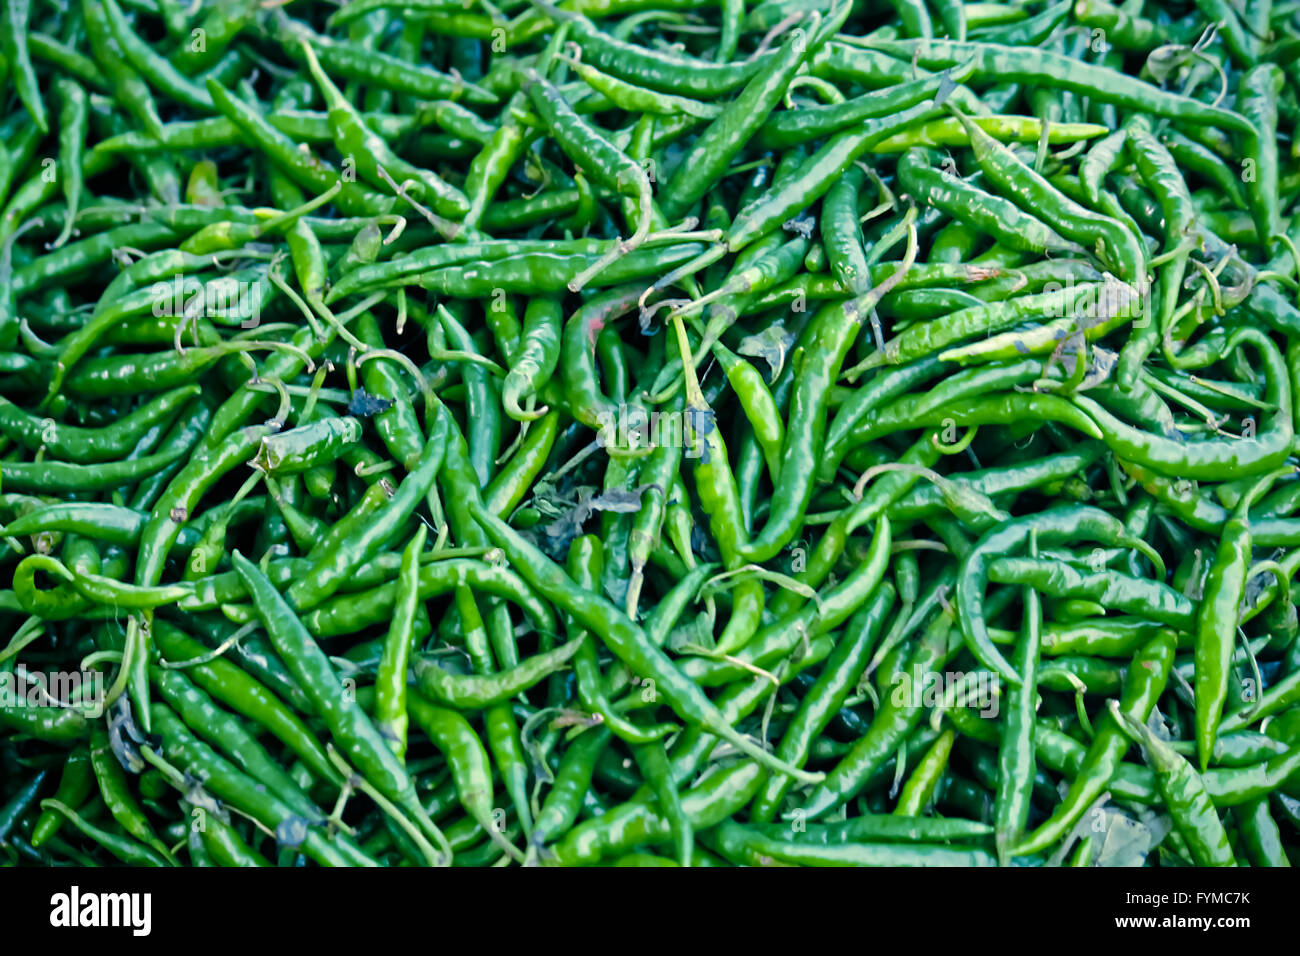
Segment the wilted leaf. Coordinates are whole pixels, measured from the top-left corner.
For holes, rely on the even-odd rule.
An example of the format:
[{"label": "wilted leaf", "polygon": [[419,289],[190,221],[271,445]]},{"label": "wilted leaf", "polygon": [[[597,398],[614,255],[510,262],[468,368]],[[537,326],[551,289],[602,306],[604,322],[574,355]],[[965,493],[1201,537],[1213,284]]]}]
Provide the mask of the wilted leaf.
[{"label": "wilted leaf", "polygon": [[941,75],[939,84],[934,97],[934,107],[942,106],[947,99],[957,87],[956,82],[952,79],[950,70],[945,70]]},{"label": "wilted leaf", "polygon": [[783,223],[783,230],[795,233],[808,240],[811,237],[815,227],[815,221],[812,217],[806,216],[800,216]]},{"label": "wilted leaf", "polygon": [[650,489],[658,490],[662,494],[663,489],[658,484],[646,484],[627,490],[615,489],[589,499],[584,503],[593,511],[609,511],[619,513],[635,513],[640,510],[642,497]]},{"label": "wilted leaf", "polygon": [[1106,807],[1098,811],[1105,821],[1099,825],[1104,828],[1099,847],[1095,852],[1095,865],[1101,867],[1141,867],[1158,840],[1150,827],[1113,808]]},{"label": "wilted leaf", "polygon": [[762,359],[768,363],[771,369],[770,380],[774,382],[782,370],[794,340],[794,335],[785,328],[782,322],[778,321],[769,326],[761,332],[747,337],[740,342],[737,351],[743,355]]},{"label": "wilted leaf", "polygon": [[131,773],[138,774],[145,768],[145,762],[140,753],[139,747],[146,743],[146,739],[136,723],[131,712],[128,697],[124,695],[117,699],[108,712],[108,733],[110,746],[121,765]]},{"label": "wilted leaf", "polygon": [[369,417],[384,411],[394,404],[392,400],[385,399],[368,394],[364,388],[358,388],[352,395],[348,407],[348,414],[357,417]]},{"label": "wilted leaf", "polygon": [[1076,391],[1082,391],[1099,386],[1108,380],[1117,362],[1117,353],[1094,345],[1090,365]]}]

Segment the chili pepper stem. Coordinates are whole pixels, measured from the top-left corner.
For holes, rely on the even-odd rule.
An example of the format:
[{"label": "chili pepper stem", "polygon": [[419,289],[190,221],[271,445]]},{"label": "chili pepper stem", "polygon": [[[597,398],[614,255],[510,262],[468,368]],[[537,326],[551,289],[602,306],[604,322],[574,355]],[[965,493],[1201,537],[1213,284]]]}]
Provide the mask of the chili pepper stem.
[{"label": "chili pepper stem", "polygon": [[568,284],[569,291],[577,294],[592,280],[618,259],[639,248],[649,235],[652,220],[653,198],[649,181],[643,179],[639,186],[638,201],[638,221],[636,229],[630,237],[618,240],[616,246],[587,268],[576,275]]},{"label": "chili pepper stem", "polygon": [[[450,866],[453,854],[450,846],[442,832],[417,803],[413,805],[420,826],[414,824],[394,805],[363,778],[352,770],[331,744],[327,744],[327,753],[334,766],[345,779],[372,799],[417,845],[431,866]],[[436,851],[426,838],[426,834],[439,844],[440,849]]]}]

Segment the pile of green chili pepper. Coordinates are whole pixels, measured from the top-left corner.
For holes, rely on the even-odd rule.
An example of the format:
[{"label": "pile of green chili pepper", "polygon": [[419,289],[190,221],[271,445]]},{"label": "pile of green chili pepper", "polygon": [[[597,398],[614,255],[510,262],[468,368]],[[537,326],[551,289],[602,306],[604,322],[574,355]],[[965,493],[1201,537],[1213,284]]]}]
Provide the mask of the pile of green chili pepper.
[{"label": "pile of green chili pepper", "polygon": [[908,0],[350,0],[344,4],[155,0],[0,0],[0,863],[21,865],[1290,866],[1300,849],[1300,65],[1300,2]]}]

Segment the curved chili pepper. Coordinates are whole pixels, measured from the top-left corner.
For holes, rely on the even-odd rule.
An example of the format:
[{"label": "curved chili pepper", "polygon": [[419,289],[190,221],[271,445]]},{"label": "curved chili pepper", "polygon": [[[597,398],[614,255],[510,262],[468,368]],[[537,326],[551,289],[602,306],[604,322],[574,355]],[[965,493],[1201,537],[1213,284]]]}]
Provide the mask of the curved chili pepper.
[{"label": "curved chili pepper", "polygon": [[1236,641],[1238,610],[1243,598],[1249,561],[1252,548],[1249,509],[1256,499],[1273,482],[1267,477],[1255,483],[1243,497],[1224,527],[1222,536],[1207,578],[1196,622],[1195,717],[1195,736],[1201,772],[1206,771],[1213,750],[1227,693],[1232,654]]},{"label": "curved chili pepper", "polygon": [[[850,639],[838,643],[817,681],[804,697],[796,714],[787,729],[776,752],[779,757],[797,763],[806,758],[812,740],[822,732],[843,705],[866,668],[876,641],[880,638],[884,623],[894,605],[895,590],[885,582],[877,590],[866,606],[849,623]],[[790,785],[785,777],[769,777],[755,800],[749,816],[752,822],[768,822],[774,818]]]},{"label": "curved chili pepper", "polygon": [[1037,534],[1040,546],[1074,538],[1090,538],[1103,544],[1134,548],[1153,560],[1162,575],[1165,568],[1147,542],[1131,537],[1122,522],[1103,511],[1085,506],[1063,506],[1040,513],[1010,520],[992,529],[982,537],[964,561],[957,585],[957,605],[961,629],[971,651],[984,666],[995,671],[1013,686],[1020,686],[1021,678],[992,643],[982,611],[984,598],[984,578],[995,555],[1005,555],[1026,542],[1031,534]]},{"label": "curved chili pepper", "polygon": [[[1105,790],[1128,746],[1128,740],[1118,720],[1108,711],[1105,721],[1096,731],[1081,768],[1065,798],[1048,819],[1010,851],[1015,855],[1024,856],[1039,852],[1052,845],[1069,831],[1101,792]],[[1118,709],[1121,716],[1126,714],[1138,723],[1144,724],[1163,690],[1173,663],[1174,641],[1172,634],[1163,633],[1156,636],[1135,655],[1128,668]]]},{"label": "curved chili pepper", "polygon": [[[804,62],[814,51],[805,33],[818,34],[821,19],[815,13],[807,25],[793,30],[778,49],[747,82],[744,88],[698,136],[665,186],[659,201],[665,215],[670,219],[680,216],[699,200],[755,132],[760,128],[784,94],[791,80]],[[841,6],[832,20],[842,24],[849,14],[848,7]]]},{"label": "curved chili pepper", "polygon": [[1192,853],[1194,862],[1199,866],[1234,866],[1235,862],[1226,832],[1198,775],[1192,767],[1144,723],[1123,712],[1117,702],[1111,701],[1111,713],[1125,733],[1141,744],[1156,772],[1156,778],[1166,805]]},{"label": "curved chili pepper", "polygon": [[344,690],[330,662],[301,623],[291,608],[258,569],[235,551],[232,555],[234,566],[248,589],[273,645],[315,707],[317,713],[366,778],[382,793],[414,817],[416,825],[439,841],[442,835],[428,818],[418,801],[410,778],[385,743],[370,719]]},{"label": "curved chili pepper", "polygon": [[1074,60],[1064,54],[1042,49],[1024,49],[993,43],[924,40],[871,40],[870,47],[930,69],[940,69],[973,59],[976,64],[973,78],[991,78],[997,82],[1036,83],[1057,87],[1130,109],[1143,110],[1191,124],[1230,128],[1248,135],[1253,131],[1250,122],[1238,113],[1158,88],[1108,68]]},{"label": "curved chili pepper", "polygon": [[438,421],[444,423],[441,428],[436,424],[414,469],[381,508],[339,528],[339,535],[324,548],[312,556],[314,563],[309,571],[298,579],[285,595],[291,606],[303,611],[316,607],[331,596],[356,567],[373,556],[384,543],[411,514],[423,499],[442,464],[446,441],[446,426],[441,414]]}]

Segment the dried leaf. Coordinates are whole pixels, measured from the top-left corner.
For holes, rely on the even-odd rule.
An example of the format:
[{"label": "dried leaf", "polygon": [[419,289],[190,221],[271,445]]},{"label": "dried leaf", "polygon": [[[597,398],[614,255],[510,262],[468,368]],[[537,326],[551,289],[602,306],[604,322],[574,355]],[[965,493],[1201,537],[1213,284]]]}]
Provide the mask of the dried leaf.
[{"label": "dried leaf", "polygon": [[1091,363],[1076,391],[1084,391],[1101,385],[1109,379],[1117,361],[1118,356],[1116,352],[1094,345],[1092,352]]},{"label": "dried leaf", "polygon": [[951,70],[945,70],[941,75],[939,84],[934,97],[934,107],[942,106],[947,99],[957,87],[957,83],[951,78]]},{"label": "dried leaf", "polygon": [[133,718],[128,697],[124,695],[117,699],[108,712],[108,733],[110,746],[121,765],[132,774],[140,774],[145,768],[145,762],[140,753],[140,746],[146,744],[146,739]]},{"label": "dried leaf", "polygon": [[392,400],[385,399],[368,394],[364,388],[358,388],[352,395],[348,407],[348,414],[355,417],[369,417],[384,411],[394,404]]},{"label": "dried leaf", "polygon": [[1190,50],[1185,46],[1171,44],[1156,48],[1148,56],[1145,67],[1156,82],[1162,84],[1166,82],[1175,71],[1183,67],[1187,62]]},{"label": "dried leaf", "polygon": [[662,492],[662,488],[656,484],[646,484],[627,490],[615,489],[589,499],[584,503],[593,511],[608,511],[618,513],[635,513],[640,510],[642,496],[652,488]]},{"label": "dried leaf", "polygon": [[737,350],[740,354],[765,360],[771,368],[770,381],[775,381],[783,368],[794,340],[794,335],[785,328],[782,322],[777,321],[761,332],[747,337],[740,342]]},{"label": "dried leaf", "polygon": [[805,239],[811,238],[815,227],[815,220],[811,217],[801,215],[785,222],[782,226],[783,230],[790,232],[794,232]]}]

